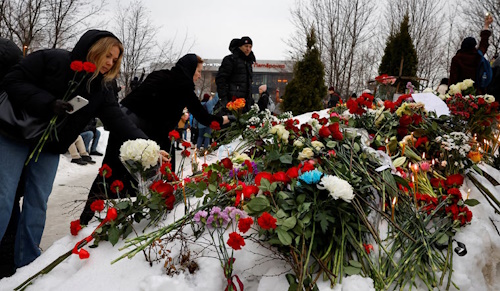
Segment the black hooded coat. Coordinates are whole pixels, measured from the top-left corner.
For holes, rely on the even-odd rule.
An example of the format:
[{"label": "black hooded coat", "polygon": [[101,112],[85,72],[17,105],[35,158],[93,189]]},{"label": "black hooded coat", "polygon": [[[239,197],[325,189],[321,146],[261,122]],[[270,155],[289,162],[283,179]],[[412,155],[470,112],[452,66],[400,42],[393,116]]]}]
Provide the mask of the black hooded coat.
[{"label": "black hooded coat", "polygon": [[[94,43],[104,37],[115,37],[111,32],[96,30],[88,30],[79,40],[71,52],[59,49],[52,49],[36,51],[25,58],[6,75],[3,81],[3,85],[15,109],[23,109],[31,115],[50,120],[54,115],[52,105],[56,99],[62,99],[74,74],[70,67],[71,62],[75,60],[85,61],[89,50]],[[84,97],[89,101],[88,105],[74,113],[59,117],[61,124],[58,128],[58,140],[49,138],[42,150],[54,153],[65,153],[93,117],[99,117],[109,130],[125,139],[148,138],[145,134],[132,123],[122,112],[111,88],[103,84],[103,75],[99,74],[90,84],[90,91],[87,90],[87,80],[84,81],[68,100],[77,95]],[[0,131],[14,138],[20,139],[15,129],[2,126]],[[25,140],[26,143],[34,144],[38,143],[38,138],[31,140]]]}]

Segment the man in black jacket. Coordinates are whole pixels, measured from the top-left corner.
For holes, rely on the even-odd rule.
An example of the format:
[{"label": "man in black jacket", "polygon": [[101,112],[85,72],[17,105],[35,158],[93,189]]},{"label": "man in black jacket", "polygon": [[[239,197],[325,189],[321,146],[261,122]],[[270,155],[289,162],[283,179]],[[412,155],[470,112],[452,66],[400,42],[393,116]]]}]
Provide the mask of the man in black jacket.
[{"label": "man in black jacket", "polygon": [[220,106],[225,112],[225,106],[233,97],[240,98],[245,98],[246,104],[243,111],[247,112],[254,103],[251,94],[252,75],[253,75],[252,65],[256,60],[252,50],[252,40],[247,36],[245,36],[240,39],[233,39],[230,44],[229,49],[232,53],[224,58],[222,62],[216,77],[217,92],[218,92],[220,100]]}]

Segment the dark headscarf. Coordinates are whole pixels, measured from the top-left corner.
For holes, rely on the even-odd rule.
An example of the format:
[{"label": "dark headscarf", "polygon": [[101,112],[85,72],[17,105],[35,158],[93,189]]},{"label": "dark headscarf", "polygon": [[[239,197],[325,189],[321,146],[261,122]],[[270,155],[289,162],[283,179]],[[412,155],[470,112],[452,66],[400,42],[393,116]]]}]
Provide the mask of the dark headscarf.
[{"label": "dark headscarf", "polygon": [[180,70],[185,77],[192,81],[194,74],[198,65],[198,59],[196,54],[186,54],[178,60],[178,61],[174,67],[173,70]]},{"label": "dark headscarf", "polygon": [[23,55],[22,51],[19,48],[13,41],[4,38],[0,38],[0,82],[11,67],[16,64],[22,59]]},{"label": "dark headscarf", "polygon": [[108,31],[98,30],[90,30],[85,32],[79,40],[73,49],[71,53],[71,60],[77,60],[86,61],[86,59],[88,52],[94,43],[95,43],[100,39],[106,37],[113,37],[118,39],[114,34]]}]

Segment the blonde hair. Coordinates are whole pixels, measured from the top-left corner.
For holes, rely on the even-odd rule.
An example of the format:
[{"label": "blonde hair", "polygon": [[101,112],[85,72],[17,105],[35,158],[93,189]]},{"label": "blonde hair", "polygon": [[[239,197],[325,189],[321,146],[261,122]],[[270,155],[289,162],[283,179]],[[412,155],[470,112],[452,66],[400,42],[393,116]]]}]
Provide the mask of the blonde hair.
[{"label": "blonde hair", "polygon": [[122,58],[124,49],[122,44],[117,38],[109,36],[110,37],[104,37],[95,42],[91,47],[88,52],[87,57],[87,61],[94,63],[96,66],[96,70],[88,82],[87,87],[90,87],[90,82],[98,76],[100,68],[104,65],[106,61],[106,57],[111,48],[115,46],[119,48],[120,53],[118,58],[111,69],[104,75],[103,82],[106,83],[110,82],[117,77],[120,71],[121,63]]}]

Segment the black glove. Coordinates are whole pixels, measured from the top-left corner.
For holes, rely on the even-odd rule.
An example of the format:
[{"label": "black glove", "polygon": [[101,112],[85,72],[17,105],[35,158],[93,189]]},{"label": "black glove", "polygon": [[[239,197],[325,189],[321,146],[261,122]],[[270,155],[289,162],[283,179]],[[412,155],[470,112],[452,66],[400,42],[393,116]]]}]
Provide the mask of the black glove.
[{"label": "black glove", "polygon": [[73,106],[69,103],[65,101],[58,99],[53,102],[52,103],[51,107],[53,112],[58,115],[60,115],[64,114],[68,111],[72,111],[73,110]]},{"label": "black glove", "polygon": [[231,122],[235,122],[237,120],[235,116],[233,115],[228,115],[228,120]]}]

